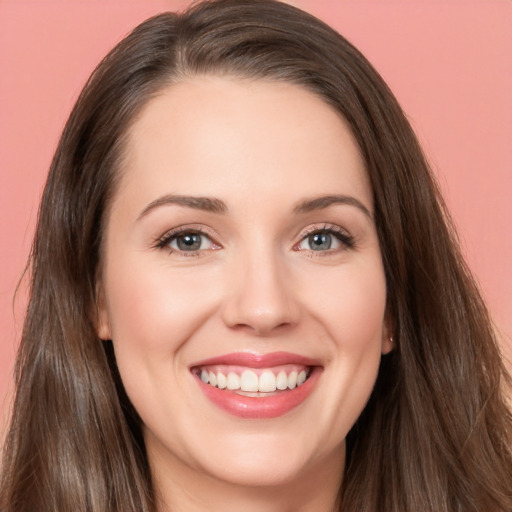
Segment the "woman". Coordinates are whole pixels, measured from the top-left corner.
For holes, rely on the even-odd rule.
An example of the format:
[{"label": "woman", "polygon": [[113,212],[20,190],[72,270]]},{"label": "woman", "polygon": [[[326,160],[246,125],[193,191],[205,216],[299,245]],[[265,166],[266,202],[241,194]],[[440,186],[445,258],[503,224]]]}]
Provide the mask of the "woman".
[{"label": "woman", "polygon": [[108,55],[93,74],[70,117],[54,159],[43,198],[33,251],[31,297],[18,359],[16,401],[4,457],[1,510],[116,511],[232,510],[503,511],[512,509],[511,417],[504,398],[509,383],[485,308],[456,247],[451,226],[413,132],[386,85],[359,52],[326,25],[294,8],[274,1],[220,0],[199,4],[183,15],[163,14],[143,23]]}]

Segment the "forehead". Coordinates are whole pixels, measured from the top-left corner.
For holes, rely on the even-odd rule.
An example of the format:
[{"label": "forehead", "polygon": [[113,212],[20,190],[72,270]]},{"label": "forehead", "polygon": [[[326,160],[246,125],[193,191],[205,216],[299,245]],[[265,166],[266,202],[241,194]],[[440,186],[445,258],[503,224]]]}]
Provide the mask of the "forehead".
[{"label": "forehead", "polygon": [[194,194],[250,200],[256,195],[272,197],[279,201],[294,200],[299,196],[331,193],[352,193],[373,209],[371,188],[357,144],[342,116],[316,95],[299,86],[284,82],[207,76],[191,78],[169,86],[147,104],[129,130],[119,195],[128,194],[132,191],[149,203],[157,193]]}]

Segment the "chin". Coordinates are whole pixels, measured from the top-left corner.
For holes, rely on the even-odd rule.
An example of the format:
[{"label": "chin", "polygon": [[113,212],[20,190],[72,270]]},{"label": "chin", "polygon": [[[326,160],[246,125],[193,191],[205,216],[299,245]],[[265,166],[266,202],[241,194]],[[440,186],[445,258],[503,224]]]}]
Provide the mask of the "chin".
[{"label": "chin", "polygon": [[260,450],[260,453],[254,457],[245,455],[241,456],[226,457],[220,464],[216,463],[207,462],[208,467],[205,468],[210,475],[219,480],[241,487],[282,487],[291,484],[299,479],[307,466],[302,457],[295,455],[288,454],[284,456],[282,453],[274,453],[270,450]]},{"label": "chin", "polygon": [[[293,484],[315,471],[315,467],[322,464],[327,455],[314,441],[315,436],[311,434],[311,429],[305,428],[298,432],[286,422],[279,428],[274,427],[267,432],[259,426],[260,432],[247,433],[243,435],[233,432],[219,437],[216,444],[208,450],[204,447],[198,455],[203,459],[202,469],[218,480],[245,487],[280,487]],[[334,452],[340,459],[340,466],[343,462],[344,444],[340,449],[327,450],[331,457]],[[207,452],[207,458],[203,457]]]}]

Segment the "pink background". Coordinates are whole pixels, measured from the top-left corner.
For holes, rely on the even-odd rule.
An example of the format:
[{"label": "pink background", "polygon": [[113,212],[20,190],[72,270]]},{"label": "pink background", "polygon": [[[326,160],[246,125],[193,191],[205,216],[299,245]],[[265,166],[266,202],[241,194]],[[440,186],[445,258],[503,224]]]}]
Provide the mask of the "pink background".
[{"label": "pink background", "polygon": [[[505,350],[512,354],[512,5],[509,0],[478,1],[450,0],[352,0],[299,0],[292,2],[319,16],[336,28],[364,52],[391,86],[414,126],[434,167],[459,230],[464,253],[479,282],[502,338]],[[166,10],[177,10],[190,2],[180,0],[105,0],[99,1],[39,0],[0,0],[0,434],[5,423],[12,390],[11,377],[15,350],[20,336],[25,298],[23,285],[15,302],[13,295],[27,258],[41,192],[52,155],[69,111],[87,77],[101,57],[135,25],[150,15]]]}]

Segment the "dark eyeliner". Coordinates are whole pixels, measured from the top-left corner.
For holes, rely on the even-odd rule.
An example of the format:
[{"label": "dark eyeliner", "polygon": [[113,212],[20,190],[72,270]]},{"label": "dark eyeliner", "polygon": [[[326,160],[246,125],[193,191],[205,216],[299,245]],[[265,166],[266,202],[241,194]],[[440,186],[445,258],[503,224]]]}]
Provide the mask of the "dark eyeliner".
[{"label": "dark eyeliner", "polygon": [[354,236],[350,234],[343,229],[338,226],[329,224],[326,224],[322,227],[316,227],[308,230],[301,236],[301,241],[310,236],[316,234],[329,234],[333,236],[343,244],[347,248],[354,248],[356,244],[356,240]]},{"label": "dark eyeliner", "polygon": [[191,228],[184,226],[182,227],[174,228],[166,232],[162,235],[155,239],[152,244],[152,248],[157,249],[167,249],[173,252],[181,252],[174,249],[170,248],[169,244],[180,235],[190,234],[197,235],[205,236],[211,240],[211,236],[203,230],[196,228]]}]

